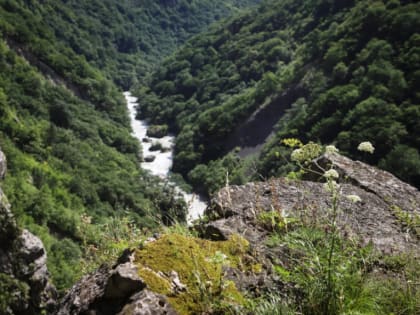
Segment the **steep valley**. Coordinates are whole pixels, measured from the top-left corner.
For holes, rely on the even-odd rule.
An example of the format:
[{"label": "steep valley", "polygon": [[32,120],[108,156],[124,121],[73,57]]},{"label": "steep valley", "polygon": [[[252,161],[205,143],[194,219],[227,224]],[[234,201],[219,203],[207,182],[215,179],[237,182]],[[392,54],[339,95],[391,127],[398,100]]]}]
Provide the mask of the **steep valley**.
[{"label": "steep valley", "polygon": [[3,186],[19,224],[37,234],[42,240],[48,253],[48,266],[55,284],[60,291],[68,287],[85,272],[86,244],[96,247],[101,241],[99,231],[110,228],[121,230],[124,224],[134,225],[146,230],[154,228],[163,222],[184,221],[186,217],[185,203],[171,187],[162,188],[161,181],[139,168],[140,144],[131,136],[130,122],[121,89],[144,79],[145,74],[162,58],[193,34],[203,29],[212,22],[258,1],[202,1],[195,3],[184,1],[117,2],[113,1],[30,1],[6,0],[0,3],[0,146],[8,158],[8,174]]},{"label": "steep valley", "polygon": [[420,151],[420,2],[412,0],[122,0],[43,0],[0,0],[0,315],[23,315],[258,314],[396,314],[417,315],[420,309]]}]

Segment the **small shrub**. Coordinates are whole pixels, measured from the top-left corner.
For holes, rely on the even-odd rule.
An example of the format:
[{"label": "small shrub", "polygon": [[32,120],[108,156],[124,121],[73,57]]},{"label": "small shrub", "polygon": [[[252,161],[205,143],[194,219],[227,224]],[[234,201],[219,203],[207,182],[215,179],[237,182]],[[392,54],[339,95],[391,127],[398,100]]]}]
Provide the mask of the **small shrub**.
[{"label": "small shrub", "polygon": [[161,138],[167,135],[168,131],[168,126],[166,125],[150,125],[147,131],[147,136],[150,137]]}]

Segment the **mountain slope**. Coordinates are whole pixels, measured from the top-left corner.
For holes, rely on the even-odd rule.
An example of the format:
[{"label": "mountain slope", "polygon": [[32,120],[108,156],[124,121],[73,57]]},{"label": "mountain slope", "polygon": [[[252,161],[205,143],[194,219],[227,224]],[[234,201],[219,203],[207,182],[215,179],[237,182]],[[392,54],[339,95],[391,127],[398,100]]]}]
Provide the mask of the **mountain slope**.
[{"label": "mountain slope", "polygon": [[[45,45],[38,41],[44,37],[46,28],[50,30],[55,34],[54,41],[59,41],[105,73],[107,77],[126,89],[139,79],[160,60],[163,56],[167,55],[188,38],[206,28],[210,23],[258,2],[260,0],[198,1],[175,0],[171,1],[117,1],[112,0],[74,1],[31,1],[27,2],[11,0],[3,1],[2,10],[0,14],[3,18],[1,25],[5,35],[18,41],[37,54],[48,58]],[[52,36],[47,39],[51,44]]]},{"label": "mountain slope", "polygon": [[[245,176],[252,173],[264,176],[275,175],[291,168],[284,162],[290,150],[281,145],[281,139],[290,137],[336,144],[344,153],[359,159],[364,156],[355,149],[360,141],[371,140],[376,148],[375,154],[367,159],[370,163],[378,164],[416,185],[420,185],[419,126],[419,36],[420,4],[414,1],[321,1],[265,1],[258,9],[215,27],[210,31],[193,39],[175,54],[165,61],[138,92],[141,102],[140,115],[160,124],[166,122],[177,134],[174,170],[182,173],[197,187],[209,193],[224,185],[227,171],[233,184],[243,182]],[[238,153],[242,156],[257,152],[268,136],[274,135],[262,150],[259,163],[241,162],[232,150],[236,146],[242,146]],[[266,127],[267,117],[272,118]]]},{"label": "mountain slope", "polygon": [[9,171],[3,186],[19,223],[41,237],[48,253],[48,265],[58,289],[62,290],[81,275],[86,248],[93,248],[105,240],[100,239],[101,229],[114,229],[116,237],[134,224],[140,228],[154,227],[164,220],[185,220],[185,204],[176,199],[174,192],[143,172],[138,165],[140,147],[130,134],[129,119],[122,93],[115,83],[127,89],[135,78],[139,78],[166,54],[191,34],[200,30],[213,21],[257,1],[122,1],[35,1],[5,0],[0,2],[0,146],[8,158]]}]

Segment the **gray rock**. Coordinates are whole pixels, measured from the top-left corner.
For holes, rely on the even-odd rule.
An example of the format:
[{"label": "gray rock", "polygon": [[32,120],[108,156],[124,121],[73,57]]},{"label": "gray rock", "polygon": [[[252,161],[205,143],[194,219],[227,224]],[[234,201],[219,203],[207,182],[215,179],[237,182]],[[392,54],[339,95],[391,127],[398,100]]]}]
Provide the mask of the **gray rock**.
[{"label": "gray rock", "polygon": [[9,252],[1,248],[0,249],[0,273],[11,275],[13,274],[13,263],[11,259],[10,254]]},{"label": "gray rock", "polygon": [[390,173],[364,163],[358,161],[354,161],[348,158],[338,154],[326,154],[319,158],[318,163],[322,165],[332,165],[342,175],[341,178],[350,183],[376,195],[391,206],[395,206],[408,213],[414,215],[419,215],[420,209],[420,192],[414,187],[400,180]]},{"label": "gray rock", "polygon": [[149,156],[145,156],[144,159],[145,162],[152,162],[154,161],[156,157],[153,155],[147,155]]},{"label": "gray rock", "polygon": [[104,293],[104,297],[112,299],[119,298],[123,298],[131,295],[132,293],[140,291],[146,287],[145,283],[139,278],[137,268],[132,262],[128,262],[123,264],[119,265],[112,271],[110,276],[107,282],[106,288]]},{"label": "gray rock", "polygon": [[[327,221],[332,204],[331,193],[326,190],[323,183],[317,181],[320,176],[309,177],[302,181],[294,181],[283,179],[272,179],[266,182],[249,183],[241,186],[231,186],[223,188],[215,195],[206,211],[205,215],[210,218],[209,222],[196,227],[202,237],[214,240],[226,240],[233,234],[238,234],[249,240],[252,255],[247,258],[253,264],[261,264],[261,273],[245,273],[233,268],[225,268],[225,277],[235,282],[237,287],[248,292],[259,292],[276,288],[280,293],[284,287],[286,292],[291,290],[290,284],[282,282],[273,270],[273,264],[280,265],[287,264],[288,249],[280,245],[269,248],[265,245],[271,227],[263,224],[260,218],[262,214],[277,210],[284,217],[293,218],[310,225]],[[420,243],[416,230],[407,229],[406,225],[395,212],[396,207],[405,215],[420,218],[420,195],[417,189],[399,180],[391,174],[361,162],[353,161],[338,154],[322,155],[313,166],[329,169],[332,165],[340,174],[340,196],[338,201],[339,211],[337,222],[340,231],[343,235],[350,236],[366,244],[371,242],[376,250],[385,254],[407,252],[420,255]],[[361,202],[352,202],[348,195],[360,196]],[[317,172],[324,172],[320,168]]]},{"label": "gray rock", "polygon": [[[47,273],[46,268],[46,261],[47,259],[45,250],[42,241],[37,237],[25,229],[19,237],[18,242],[18,246],[17,253],[19,260],[19,270],[15,271],[22,274],[22,276],[34,275],[34,273],[39,271]],[[43,276],[38,275],[38,278]]]},{"label": "gray rock", "polygon": [[129,303],[116,315],[159,315],[163,314],[170,315],[177,315],[176,311],[171,307],[167,300],[165,296],[158,294],[152,292],[147,290],[143,290],[142,292],[136,294],[131,297]]},{"label": "gray rock", "polygon": [[84,277],[69,290],[60,303],[58,310],[57,315],[96,314],[117,314],[127,304],[131,296],[143,290],[146,286],[143,281],[139,278],[136,266],[130,262],[117,265],[113,268],[104,265],[95,272]]},{"label": "gray rock", "polygon": [[171,271],[169,276],[171,280],[171,284],[172,290],[174,293],[174,294],[178,294],[179,292],[183,292],[187,290],[187,286],[181,282],[181,281],[177,272],[175,271]]},{"label": "gray rock", "polygon": [[[415,233],[408,233],[404,223],[398,217],[395,213],[395,206],[411,216],[420,217],[420,195],[417,189],[399,180],[391,174],[360,162],[356,162],[337,154],[324,156],[317,162],[321,165],[334,164],[335,169],[341,174],[340,178],[346,179],[341,185],[341,190],[339,204],[340,211],[338,223],[342,233],[360,237],[364,243],[372,242],[376,249],[384,253],[413,251],[418,253],[420,249],[418,237]],[[328,210],[331,206],[331,194],[325,190],[323,183],[308,181],[288,181],[284,179],[274,179],[267,182],[248,183],[242,186],[231,186],[221,189],[212,201],[211,205],[206,211],[206,215],[217,219],[202,227],[203,235],[212,239],[211,234],[216,235],[215,239],[224,239],[234,232],[245,236],[253,245],[258,246],[264,236],[264,232],[258,231],[258,213],[275,210],[281,211],[283,216],[295,217],[305,221],[319,221],[326,217]],[[362,201],[355,203],[345,197],[349,195],[358,195]]]},{"label": "gray rock", "polygon": [[6,158],[4,154],[1,150],[0,148],[0,179],[1,181],[4,177],[6,172]]},{"label": "gray rock", "polygon": [[68,291],[59,304],[57,315],[67,315],[87,313],[95,301],[104,295],[106,285],[110,272],[110,268],[104,264],[97,271],[92,274],[85,276]]}]

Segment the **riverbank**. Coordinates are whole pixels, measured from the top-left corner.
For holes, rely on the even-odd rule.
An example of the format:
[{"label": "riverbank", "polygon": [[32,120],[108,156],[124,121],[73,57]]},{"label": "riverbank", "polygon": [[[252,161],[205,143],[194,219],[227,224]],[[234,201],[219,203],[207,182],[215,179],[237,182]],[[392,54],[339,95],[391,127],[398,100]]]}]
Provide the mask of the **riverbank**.
[{"label": "riverbank", "polygon": [[[200,195],[193,193],[188,193],[183,190],[174,183],[170,181],[169,177],[173,161],[173,153],[174,135],[168,135],[162,138],[147,137],[147,131],[149,126],[145,120],[136,120],[137,108],[138,107],[137,98],[131,95],[127,90],[124,94],[129,112],[131,125],[133,132],[133,136],[135,136],[141,144],[143,152],[143,161],[140,163],[142,168],[149,171],[151,174],[157,176],[173,185],[177,191],[182,195],[188,207],[187,223],[190,223],[202,216],[207,206],[206,200]],[[154,144],[158,144],[165,150],[150,150]]]}]

